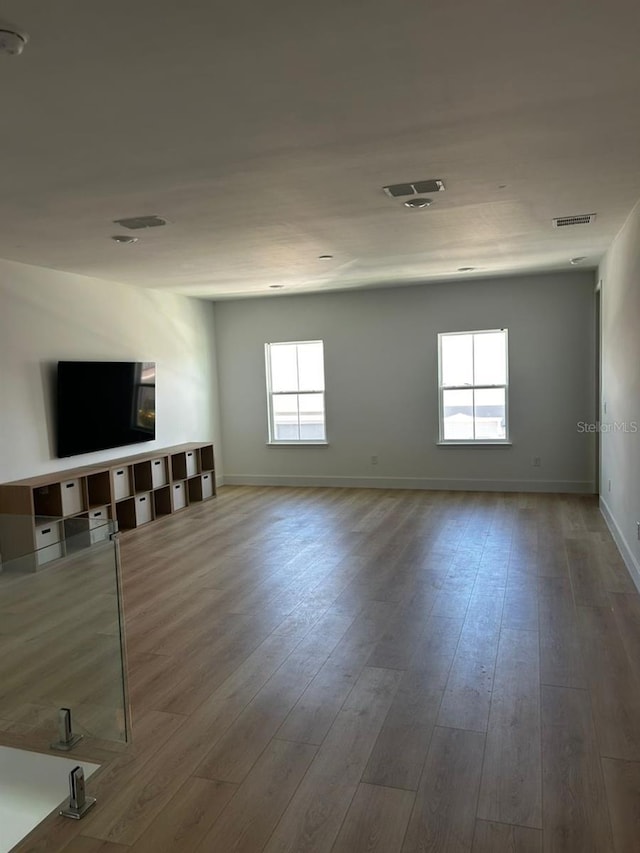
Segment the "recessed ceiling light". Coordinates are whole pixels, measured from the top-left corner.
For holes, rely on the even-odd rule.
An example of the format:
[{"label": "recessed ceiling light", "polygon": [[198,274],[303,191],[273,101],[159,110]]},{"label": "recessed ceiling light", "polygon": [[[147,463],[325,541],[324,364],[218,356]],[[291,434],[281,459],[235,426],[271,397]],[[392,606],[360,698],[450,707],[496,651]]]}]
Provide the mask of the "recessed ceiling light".
[{"label": "recessed ceiling light", "polygon": [[138,242],[139,238],[127,235],[113,235],[111,238],[113,241],[119,244],[130,244]]},{"label": "recessed ceiling light", "polygon": [[587,257],[583,256],[579,256],[570,259],[570,264],[573,265],[577,265],[585,261]]},{"label": "recessed ceiling light", "polygon": [[464,272],[468,272],[473,271],[477,268],[469,266],[464,266],[466,267],[461,267],[456,271]]},{"label": "recessed ceiling light", "polygon": [[272,284],[274,285],[269,285],[270,289],[280,289],[284,288],[284,285],[280,284]]},{"label": "recessed ceiling light", "polygon": [[28,41],[28,35],[10,28],[2,27],[0,30],[0,52],[12,55],[20,55]]},{"label": "recessed ceiling light", "polygon": [[404,202],[404,206],[411,209],[423,209],[429,207],[433,202],[433,200],[429,198],[419,197],[417,198],[411,198]]},{"label": "recessed ceiling light", "polygon": [[333,255],[329,254],[325,254],[318,256],[318,259],[321,260],[331,260],[333,259]]}]

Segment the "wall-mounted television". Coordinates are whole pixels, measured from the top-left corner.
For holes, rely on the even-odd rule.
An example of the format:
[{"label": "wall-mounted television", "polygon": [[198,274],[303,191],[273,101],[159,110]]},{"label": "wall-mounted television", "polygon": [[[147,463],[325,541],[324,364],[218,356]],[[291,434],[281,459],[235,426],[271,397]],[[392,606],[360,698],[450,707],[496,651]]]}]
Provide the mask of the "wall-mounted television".
[{"label": "wall-mounted television", "polygon": [[56,445],[58,457],[65,457],[153,440],[156,436],[155,425],[155,401],[156,365],[152,362],[115,362],[59,361],[57,373]]}]

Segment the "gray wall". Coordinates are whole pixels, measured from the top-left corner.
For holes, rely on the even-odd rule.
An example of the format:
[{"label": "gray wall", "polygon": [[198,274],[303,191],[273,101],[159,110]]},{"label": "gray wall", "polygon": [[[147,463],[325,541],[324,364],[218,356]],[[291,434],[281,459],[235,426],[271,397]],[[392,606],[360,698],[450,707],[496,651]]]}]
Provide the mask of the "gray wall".
[{"label": "gray wall", "polygon": [[640,589],[640,544],[636,525],[640,520],[640,405],[640,204],[634,210],[608,252],[599,270],[602,283],[602,400],[607,409],[601,413],[603,429],[601,436],[601,505],[620,549],[636,583]]},{"label": "gray wall", "polygon": [[[214,305],[198,300],[0,260],[0,482],[123,456],[186,441],[216,439],[219,416],[217,405],[217,381],[213,327]],[[157,410],[157,437],[155,442],[59,460],[55,458],[53,423],[54,365],[58,360],[150,360],[158,363]],[[99,389],[87,389],[87,406],[99,405]]]},{"label": "gray wall", "polygon": [[[595,420],[594,277],[588,272],[432,284],[400,288],[219,302],[215,308],[226,483],[282,483],[582,491],[594,491],[595,452],[593,434],[578,432],[577,423]],[[511,447],[438,447],[437,332],[508,327],[510,347],[510,377]],[[326,398],[329,447],[267,447],[264,342],[323,338],[325,345]],[[533,456],[541,457],[542,467],[532,468]],[[371,465],[371,456],[378,456],[378,465]]]}]

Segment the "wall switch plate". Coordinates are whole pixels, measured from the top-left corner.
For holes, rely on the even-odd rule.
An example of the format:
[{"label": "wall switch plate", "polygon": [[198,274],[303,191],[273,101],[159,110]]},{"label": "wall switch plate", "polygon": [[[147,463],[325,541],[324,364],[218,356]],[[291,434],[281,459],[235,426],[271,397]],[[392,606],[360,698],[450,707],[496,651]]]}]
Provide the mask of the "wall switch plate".
[{"label": "wall switch plate", "polygon": [[537,457],[533,457],[532,464],[533,467],[541,467],[541,457],[535,456]]}]

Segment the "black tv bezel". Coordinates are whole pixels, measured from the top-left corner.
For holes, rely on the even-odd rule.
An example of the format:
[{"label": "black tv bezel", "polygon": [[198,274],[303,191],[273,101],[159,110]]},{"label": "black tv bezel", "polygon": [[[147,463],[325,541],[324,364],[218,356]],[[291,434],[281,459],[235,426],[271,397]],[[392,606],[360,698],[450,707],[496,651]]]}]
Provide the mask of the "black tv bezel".
[{"label": "black tv bezel", "polygon": [[[89,371],[100,370],[101,366],[118,366],[130,368],[141,373],[143,369],[153,365],[155,377],[157,377],[157,363],[153,361],[95,360],[59,360],[56,366],[55,410],[54,414],[55,432],[55,449],[57,458],[69,458],[122,447],[132,447],[155,440],[157,433],[155,417],[156,399],[156,383],[136,383],[139,393],[144,388],[153,388],[153,430],[143,427],[135,428],[131,423],[126,433],[116,427],[109,431],[112,437],[108,439],[96,435],[93,441],[89,437],[80,443],[77,434],[73,435],[71,430],[66,428],[65,421],[71,420],[72,414],[65,418],[63,407],[67,407],[69,403],[63,400],[60,371],[70,364],[85,368]],[[134,402],[131,396],[131,408],[132,414]],[[80,399],[77,393],[74,398]],[[82,378],[78,375],[77,382]]]}]

